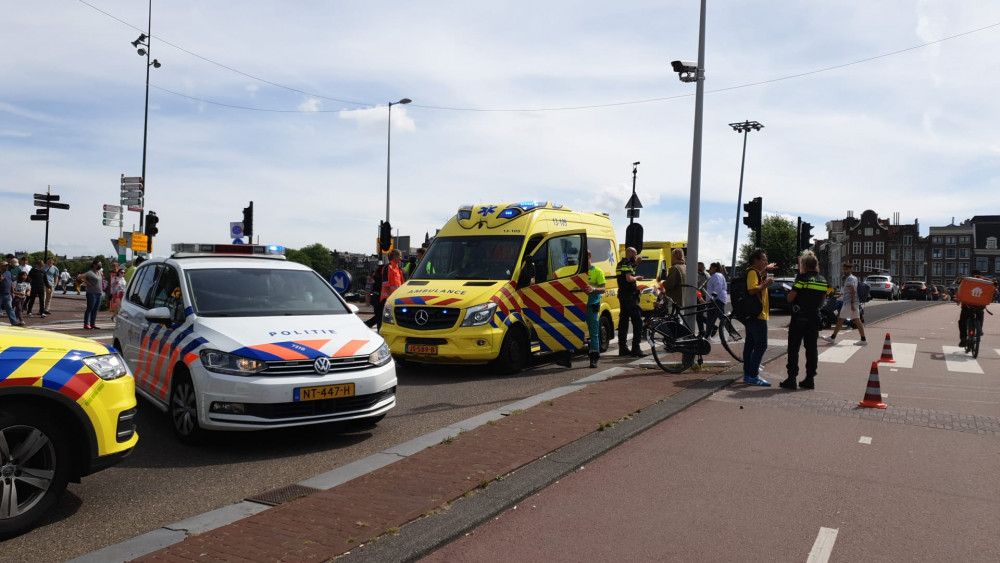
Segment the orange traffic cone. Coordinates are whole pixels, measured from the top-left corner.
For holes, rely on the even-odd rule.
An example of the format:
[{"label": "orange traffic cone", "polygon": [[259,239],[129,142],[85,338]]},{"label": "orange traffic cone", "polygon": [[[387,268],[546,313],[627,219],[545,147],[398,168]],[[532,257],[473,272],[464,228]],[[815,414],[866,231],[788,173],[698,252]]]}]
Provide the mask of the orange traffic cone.
[{"label": "orange traffic cone", "polygon": [[886,335],[885,340],[880,359],[877,361],[880,363],[895,363],[893,356],[891,344],[891,338],[889,333],[887,331]]},{"label": "orange traffic cone", "polygon": [[872,362],[871,369],[865,396],[863,401],[859,402],[859,406],[863,407],[884,409],[888,406],[882,402],[878,372],[878,362]]}]

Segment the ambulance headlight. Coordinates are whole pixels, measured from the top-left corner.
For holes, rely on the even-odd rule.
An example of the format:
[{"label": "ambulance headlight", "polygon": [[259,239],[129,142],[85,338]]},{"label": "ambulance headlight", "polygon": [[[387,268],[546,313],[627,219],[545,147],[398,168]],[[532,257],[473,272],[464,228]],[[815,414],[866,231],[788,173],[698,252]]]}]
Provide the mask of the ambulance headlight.
[{"label": "ambulance headlight", "polygon": [[99,377],[104,380],[113,380],[129,374],[121,357],[117,354],[107,354],[105,355],[99,355],[82,358],[83,363],[89,368]]},{"label": "ambulance headlight", "polygon": [[389,348],[387,344],[383,342],[380,347],[369,356],[369,363],[375,366],[381,366],[387,363],[391,360],[391,356]]},{"label": "ambulance headlight", "polygon": [[497,308],[495,301],[471,307],[467,309],[461,326],[480,326],[488,323],[493,316]]},{"label": "ambulance headlight", "polygon": [[393,307],[387,302],[384,307],[382,314],[382,324],[394,324]]},{"label": "ambulance headlight", "polygon": [[202,350],[200,354],[201,361],[205,368],[212,372],[235,375],[253,375],[266,369],[266,363],[260,360],[245,357],[214,350]]}]

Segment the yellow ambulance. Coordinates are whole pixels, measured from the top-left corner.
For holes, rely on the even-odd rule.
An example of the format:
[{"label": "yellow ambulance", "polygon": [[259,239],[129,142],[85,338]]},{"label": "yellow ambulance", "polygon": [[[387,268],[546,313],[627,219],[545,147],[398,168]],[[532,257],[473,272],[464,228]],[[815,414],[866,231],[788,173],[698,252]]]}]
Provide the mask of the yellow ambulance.
[{"label": "yellow ambulance", "polygon": [[524,202],[462,206],[440,231],[408,280],[388,298],[383,314],[381,331],[395,359],[414,363],[490,364],[500,373],[516,373],[527,365],[531,357],[558,351],[585,349],[589,340],[586,318],[587,295],[582,290],[588,283],[587,251],[591,251],[593,264],[606,274],[606,289],[600,311],[600,350],[605,351],[617,325],[619,313],[615,272],[619,249],[608,214],[575,212],[564,206],[547,202]]},{"label": "yellow ambulance", "polygon": [[661,282],[666,278],[667,272],[671,265],[671,252],[673,248],[686,248],[686,242],[652,241],[643,243],[643,249],[639,254],[641,261],[637,267],[637,274],[643,276],[643,280],[636,283],[640,296],[640,308],[643,315],[650,313],[653,309],[661,291]]}]

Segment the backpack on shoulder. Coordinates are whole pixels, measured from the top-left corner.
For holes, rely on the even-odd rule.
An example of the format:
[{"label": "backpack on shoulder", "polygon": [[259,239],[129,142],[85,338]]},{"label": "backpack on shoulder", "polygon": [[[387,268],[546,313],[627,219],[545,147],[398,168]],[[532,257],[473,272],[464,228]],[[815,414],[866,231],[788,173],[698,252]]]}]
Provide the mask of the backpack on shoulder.
[{"label": "backpack on shoulder", "polygon": [[747,278],[752,272],[757,275],[751,268],[744,275],[734,280],[731,286],[731,296],[733,317],[744,323],[757,318],[763,310],[763,305],[760,299],[750,294],[748,290]]},{"label": "backpack on shoulder", "polygon": [[872,297],[871,296],[870,288],[868,284],[863,282],[860,282],[857,287],[857,291],[858,297],[860,303],[866,303],[870,301]]}]

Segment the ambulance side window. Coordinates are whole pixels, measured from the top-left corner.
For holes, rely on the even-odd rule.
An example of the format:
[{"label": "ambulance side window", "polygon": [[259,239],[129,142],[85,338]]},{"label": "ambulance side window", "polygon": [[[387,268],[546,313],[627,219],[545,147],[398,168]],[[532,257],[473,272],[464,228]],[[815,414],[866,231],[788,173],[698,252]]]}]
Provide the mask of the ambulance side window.
[{"label": "ambulance side window", "polygon": [[580,272],[581,264],[587,264],[584,252],[586,247],[584,237],[577,234],[554,238],[548,241],[548,259],[550,279],[563,278],[575,275]]},{"label": "ambulance side window", "polygon": [[139,268],[135,274],[135,278],[129,286],[129,293],[126,300],[143,308],[148,308],[149,296],[155,281],[156,267],[154,264],[146,267]]}]

